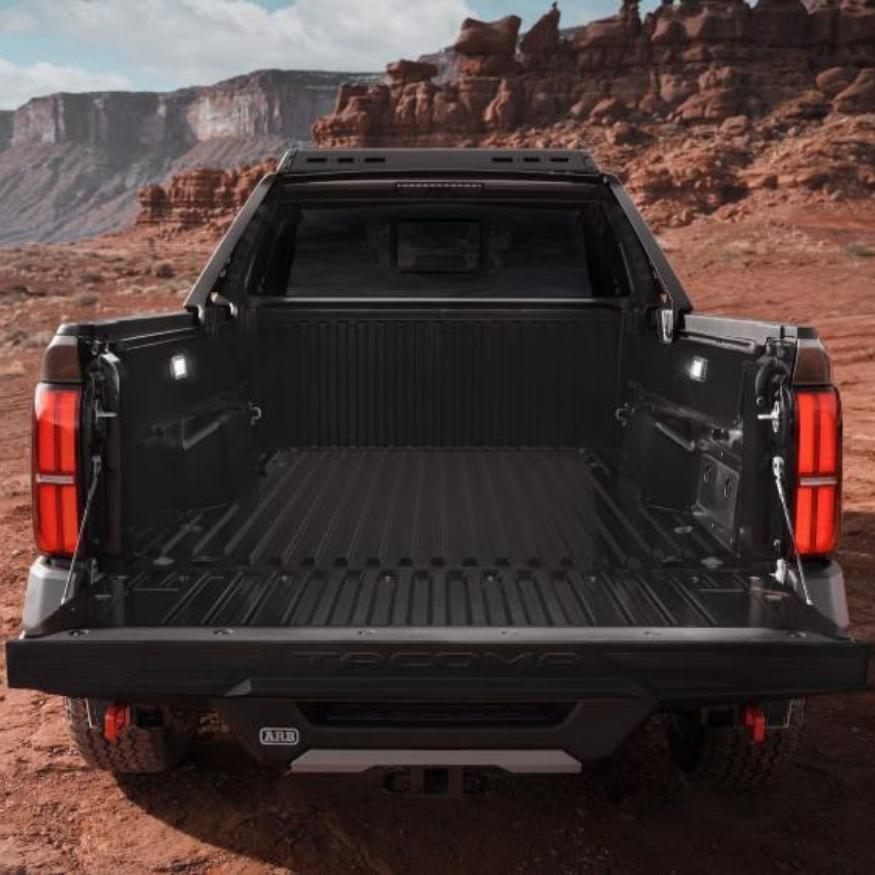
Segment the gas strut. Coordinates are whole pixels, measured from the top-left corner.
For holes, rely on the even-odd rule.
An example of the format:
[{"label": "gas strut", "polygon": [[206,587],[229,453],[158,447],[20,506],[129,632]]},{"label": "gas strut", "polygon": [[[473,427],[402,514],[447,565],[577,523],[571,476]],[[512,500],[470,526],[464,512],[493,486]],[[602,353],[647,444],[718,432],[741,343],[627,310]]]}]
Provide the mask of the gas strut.
[{"label": "gas strut", "polygon": [[785,463],[783,457],[775,455],[772,460],[772,470],[787,529],[789,534],[798,572],[798,576],[800,593],[808,605],[812,604],[809,594],[801,558],[798,550],[794,527],[792,521],[785,486]]},{"label": "gas strut", "polygon": [[85,504],[73,554],[71,558],[70,566],[61,600],[61,605],[67,602],[77,560],[81,547],[85,531],[102,469],[102,458],[96,454],[92,459],[91,477]]}]

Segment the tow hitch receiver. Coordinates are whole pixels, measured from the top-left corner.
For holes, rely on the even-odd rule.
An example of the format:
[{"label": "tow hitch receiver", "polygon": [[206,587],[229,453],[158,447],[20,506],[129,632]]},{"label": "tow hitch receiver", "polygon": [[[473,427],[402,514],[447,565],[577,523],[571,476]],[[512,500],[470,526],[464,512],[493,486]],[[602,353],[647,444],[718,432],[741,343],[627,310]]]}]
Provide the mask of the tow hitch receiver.
[{"label": "tow hitch receiver", "polygon": [[466,795],[485,793],[488,785],[487,777],[484,771],[460,767],[410,767],[405,769],[391,770],[385,774],[383,783],[385,790],[391,793],[418,796],[443,797],[456,798]]},{"label": "tow hitch receiver", "polygon": [[743,723],[750,733],[751,742],[754,744],[761,744],[765,741],[766,735],[766,715],[762,708],[753,706],[749,706],[744,709],[743,716]]},{"label": "tow hitch receiver", "polygon": [[104,713],[103,728],[103,734],[105,739],[111,743],[116,743],[120,735],[131,723],[131,708],[127,705],[113,703],[106,706]]}]

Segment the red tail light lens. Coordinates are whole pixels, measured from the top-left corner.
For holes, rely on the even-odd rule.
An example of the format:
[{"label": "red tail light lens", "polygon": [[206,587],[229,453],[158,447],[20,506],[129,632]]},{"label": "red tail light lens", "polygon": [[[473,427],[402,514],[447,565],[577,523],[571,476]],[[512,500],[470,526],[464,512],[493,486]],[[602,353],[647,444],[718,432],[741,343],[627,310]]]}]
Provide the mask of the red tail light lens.
[{"label": "red tail light lens", "polygon": [[833,552],[838,544],[841,522],[841,408],[837,390],[831,387],[820,390],[796,392],[797,481],[796,486],[795,527],[798,552],[805,556],[826,556]]},{"label": "red tail light lens", "polygon": [[75,549],[79,524],[78,469],[78,435],[81,391],[77,388],[58,387],[42,383],[36,389],[34,411],[32,471],[33,477],[33,512],[35,539],[39,550],[46,554],[71,556]]}]

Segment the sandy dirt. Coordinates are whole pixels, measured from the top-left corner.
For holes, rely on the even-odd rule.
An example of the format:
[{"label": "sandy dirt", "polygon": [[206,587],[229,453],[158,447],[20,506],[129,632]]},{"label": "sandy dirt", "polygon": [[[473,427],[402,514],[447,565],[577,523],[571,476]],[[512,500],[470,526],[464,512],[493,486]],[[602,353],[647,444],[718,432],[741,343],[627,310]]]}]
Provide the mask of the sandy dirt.
[{"label": "sandy dirt", "polygon": [[[871,872],[871,832],[875,817],[875,694],[825,698],[809,703],[807,735],[782,789],[760,801],[721,797],[693,787],[669,793],[645,778],[621,802],[608,799],[585,778],[500,781],[486,795],[453,801],[390,797],[368,779],[293,778],[255,766],[219,726],[203,732],[189,764],[171,776],[123,781],[85,768],[68,742],[60,699],[6,688],[0,673],[0,872],[139,872],[254,873],[286,871],[313,873],[584,872]],[[854,633],[875,642],[875,378],[875,206],[840,207],[775,210],[731,224],[711,218],[665,234],[663,240],[700,310],[815,324],[832,351],[846,416],[846,523],[840,558],[848,576]],[[29,404],[42,350],[58,322],[176,308],[210,248],[202,240],[155,244],[121,237],[71,245],[0,251],[0,544],[0,636],[16,636],[27,568],[32,559],[29,507]]]}]

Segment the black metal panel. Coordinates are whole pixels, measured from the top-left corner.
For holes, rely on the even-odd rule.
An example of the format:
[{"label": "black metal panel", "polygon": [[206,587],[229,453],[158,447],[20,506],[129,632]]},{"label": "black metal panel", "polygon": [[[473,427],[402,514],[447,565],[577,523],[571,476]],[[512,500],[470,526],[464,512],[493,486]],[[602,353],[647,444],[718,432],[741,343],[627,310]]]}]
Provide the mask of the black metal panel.
[{"label": "black metal panel", "polygon": [[286,153],[278,169],[280,174],[354,174],[407,173],[411,172],[432,173],[449,172],[464,173],[471,172],[512,174],[517,173],[532,174],[539,173],[560,174],[575,173],[592,175],[598,173],[598,169],[589,152],[583,149],[568,150],[553,149],[395,148],[362,148],[335,150],[294,150]]},{"label": "black metal panel", "polygon": [[[250,753],[261,763],[286,764],[310,750],[397,750],[426,748],[466,750],[490,748],[564,751],[582,762],[610,754],[653,709],[656,703],[644,695],[632,698],[592,699],[578,703],[475,702],[405,703],[298,703],[283,699],[220,698],[210,703]],[[298,729],[298,744],[293,747],[261,745],[260,728],[278,724]],[[324,719],[331,713],[347,717],[339,720]]]},{"label": "black metal panel", "polygon": [[259,342],[256,364],[264,392],[262,438],[274,446],[602,446],[610,441],[617,390],[619,312],[608,309],[506,316],[434,310],[427,314],[410,313],[258,310]]},{"label": "black metal panel", "polygon": [[653,699],[665,706],[787,698],[865,687],[869,649],[848,640],[776,630],[659,630],[442,629],[393,630],[237,629],[218,636],[213,629],[126,629],[55,635],[6,642],[9,687],[41,689],[53,693],[137,701],[149,699],[243,697],[333,701],[553,702],[636,697]]}]

